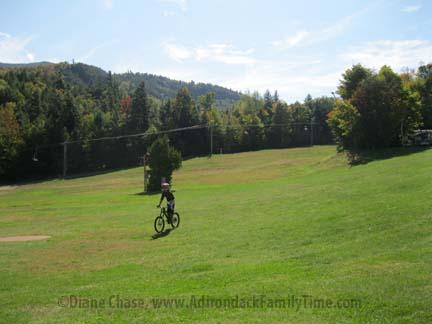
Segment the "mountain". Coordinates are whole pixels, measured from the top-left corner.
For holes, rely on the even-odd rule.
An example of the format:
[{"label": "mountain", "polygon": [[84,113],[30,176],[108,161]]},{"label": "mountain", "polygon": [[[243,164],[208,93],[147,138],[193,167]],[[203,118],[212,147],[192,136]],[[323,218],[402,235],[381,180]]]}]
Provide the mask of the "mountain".
[{"label": "mountain", "polygon": [[162,76],[145,73],[137,73],[127,72],[129,73],[115,74],[115,78],[120,82],[120,88],[129,92],[137,87],[140,82],[144,81],[149,92],[149,94],[160,99],[174,98],[180,88],[184,87],[188,88],[193,98],[196,99],[200,96],[210,92],[214,92],[218,107],[222,109],[230,107],[234,102],[240,99],[240,93],[220,86],[207,83],[197,83],[193,81],[189,82],[175,80]]},{"label": "mountain", "polygon": [[[114,74],[113,77],[119,84],[120,89],[127,94],[132,94],[133,92],[141,82],[145,82],[148,93],[152,96],[161,100],[175,97],[179,89],[186,86],[195,100],[200,96],[210,92],[215,92],[216,103],[219,109],[223,110],[231,107],[234,102],[240,99],[240,93],[230,89],[216,85],[191,81],[189,82],[175,80],[162,76],[146,73],[140,73],[126,72],[128,73]],[[76,63],[70,64],[65,62],[61,63],[39,62],[34,63],[20,64],[0,63],[0,68],[6,69],[11,68],[53,68],[60,72],[66,82],[86,87],[90,87],[107,82],[109,73],[98,67],[82,63]]]},{"label": "mountain", "polygon": [[0,68],[27,68],[44,66],[53,65],[54,63],[43,61],[42,62],[24,63],[1,63],[0,61]]}]

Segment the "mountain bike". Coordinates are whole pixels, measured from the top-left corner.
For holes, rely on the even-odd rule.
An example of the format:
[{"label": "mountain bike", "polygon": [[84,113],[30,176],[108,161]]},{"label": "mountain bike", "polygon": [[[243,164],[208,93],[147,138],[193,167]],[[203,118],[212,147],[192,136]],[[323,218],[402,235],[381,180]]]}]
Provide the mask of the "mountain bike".
[{"label": "mountain bike", "polygon": [[167,211],[165,207],[159,207],[161,211],[160,210],[160,215],[155,218],[154,223],[154,228],[157,233],[161,233],[164,230],[165,226],[165,219],[169,225],[170,223],[173,229],[178,227],[180,223],[180,215],[176,212],[174,212],[170,220],[170,218]]}]

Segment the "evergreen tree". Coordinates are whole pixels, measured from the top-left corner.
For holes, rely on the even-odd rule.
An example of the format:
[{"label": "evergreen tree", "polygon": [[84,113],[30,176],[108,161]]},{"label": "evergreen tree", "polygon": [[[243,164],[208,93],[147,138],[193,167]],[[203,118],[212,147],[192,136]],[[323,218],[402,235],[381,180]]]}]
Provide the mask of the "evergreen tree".
[{"label": "evergreen tree", "polygon": [[265,124],[270,124],[272,119],[273,111],[273,98],[269,90],[266,90],[265,94],[264,95],[264,105],[259,114],[258,115],[261,121]]},{"label": "evergreen tree", "polygon": [[129,118],[127,122],[127,127],[130,132],[142,132],[146,131],[149,125],[149,108],[148,99],[146,91],[144,82],[141,82],[137,89],[135,91],[132,98],[131,110]]},{"label": "evergreen tree", "polygon": [[290,115],[287,108],[285,104],[281,102],[276,102],[274,114],[272,120],[272,126],[269,131],[269,139],[271,147],[285,147],[289,145],[290,138],[292,130],[289,124],[291,122]]},{"label": "evergreen tree", "polygon": [[111,123],[112,123],[111,127],[113,132],[117,133],[120,126],[120,95],[119,86],[113,77],[111,71],[108,72],[106,91],[105,89],[104,94],[104,112],[110,112],[111,116]]},{"label": "evergreen tree", "polygon": [[174,106],[173,101],[170,99],[163,104],[162,105],[160,111],[160,120],[162,129],[166,130],[167,129],[171,129],[175,128],[175,124],[173,106]]},{"label": "evergreen tree", "polygon": [[[197,125],[199,122],[199,116],[197,107],[195,105],[187,88],[183,87],[178,92],[174,102],[173,111],[174,123],[176,128],[183,128]],[[197,154],[202,154],[204,151],[204,146],[206,141],[206,137],[202,131],[203,130],[189,130],[177,134],[173,134],[173,141],[181,151],[183,155],[187,156]]]},{"label": "evergreen tree", "polygon": [[226,116],[225,128],[224,149],[227,152],[236,152],[238,147],[239,147],[243,131],[243,129],[240,124],[237,118],[232,114],[231,110],[229,110]]},{"label": "evergreen tree", "polygon": [[267,110],[272,108],[273,100],[273,98],[269,90],[267,89],[264,94],[264,108]]},{"label": "evergreen tree", "polygon": [[174,115],[176,123],[176,127],[184,127],[196,125],[198,122],[198,113],[189,91],[185,86],[179,90],[175,99],[174,106]]}]

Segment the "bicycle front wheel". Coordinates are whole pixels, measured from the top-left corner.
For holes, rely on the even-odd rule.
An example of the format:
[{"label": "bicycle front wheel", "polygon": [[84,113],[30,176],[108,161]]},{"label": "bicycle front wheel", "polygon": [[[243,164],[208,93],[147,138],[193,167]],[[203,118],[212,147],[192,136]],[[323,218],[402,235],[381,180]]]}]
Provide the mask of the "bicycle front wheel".
[{"label": "bicycle front wheel", "polygon": [[159,216],[155,218],[154,224],[154,228],[157,233],[161,233],[164,229],[165,225],[165,221],[164,221],[163,217]]}]

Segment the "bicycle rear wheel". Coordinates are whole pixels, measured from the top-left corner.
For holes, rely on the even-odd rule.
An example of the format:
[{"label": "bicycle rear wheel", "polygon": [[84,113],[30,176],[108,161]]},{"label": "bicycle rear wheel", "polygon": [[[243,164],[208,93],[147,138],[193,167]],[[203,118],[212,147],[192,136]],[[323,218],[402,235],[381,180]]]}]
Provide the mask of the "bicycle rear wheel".
[{"label": "bicycle rear wheel", "polygon": [[161,233],[164,229],[165,225],[165,221],[164,221],[163,217],[159,216],[155,218],[154,224],[154,228],[157,233]]},{"label": "bicycle rear wheel", "polygon": [[176,211],[172,216],[171,222],[171,226],[174,228],[177,228],[179,226],[180,222],[180,216]]}]

